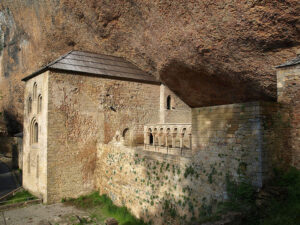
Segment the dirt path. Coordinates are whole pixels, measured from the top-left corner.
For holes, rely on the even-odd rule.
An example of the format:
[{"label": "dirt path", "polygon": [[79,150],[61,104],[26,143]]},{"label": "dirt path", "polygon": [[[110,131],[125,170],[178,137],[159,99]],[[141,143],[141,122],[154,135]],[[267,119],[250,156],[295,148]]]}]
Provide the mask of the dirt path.
[{"label": "dirt path", "polygon": [[[77,218],[90,220],[89,213],[78,209],[72,206],[66,206],[61,203],[57,203],[59,204],[47,205],[39,204],[30,206],[23,208],[13,209],[8,211],[0,212],[0,225],[70,225],[77,224],[81,221]],[[94,222],[90,224],[95,224]]]}]

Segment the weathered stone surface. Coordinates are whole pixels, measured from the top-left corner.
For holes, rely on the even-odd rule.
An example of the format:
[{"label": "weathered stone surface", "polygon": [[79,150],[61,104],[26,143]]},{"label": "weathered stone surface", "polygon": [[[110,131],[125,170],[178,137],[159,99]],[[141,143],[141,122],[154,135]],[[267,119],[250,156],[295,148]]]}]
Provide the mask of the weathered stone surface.
[{"label": "weathered stone surface", "polygon": [[300,169],[300,65],[297,64],[289,67],[278,68],[277,74],[278,84],[277,82],[278,97],[278,101],[283,105],[289,108],[288,115],[288,122],[289,130],[287,134],[287,144],[286,148],[292,150],[292,165]]},{"label": "weathered stone surface", "polygon": [[226,188],[227,178],[239,181],[244,180],[250,181],[259,188],[267,182],[273,167],[273,162],[286,160],[280,152],[283,146],[282,139],[278,138],[286,131],[279,132],[274,129],[272,122],[276,116],[276,104],[253,102],[254,103],[228,105],[196,108],[192,109],[192,122],[193,154],[188,156],[173,155],[160,152],[144,151],[142,147],[134,149],[112,143],[98,145],[97,156],[97,161],[95,173],[96,185],[101,194],[107,194],[116,204],[128,207],[134,215],[147,221],[151,220],[156,224],[185,224],[193,217],[197,218],[213,209],[218,201],[224,201],[229,197]]},{"label": "weathered stone surface", "polygon": [[99,1],[55,0],[47,1],[13,0],[0,2],[0,21],[1,25],[0,38],[1,42],[0,71],[1,75],[0,84],[4,96],[3,103],[4,107],[14,114],[17,120],[22,121],[23,86],[19,80],[24,76],[69,50],[74,49],[79,49],[122,56],[136,64],[143,69],[152,73],[159,77],[186,102],[191,106],[200,106],[238,102],[256,99],[276,99],[276,86],[274,66],[282,63],[293,55],[295,46],[299,45],[299,0],[274,1],[270,0],[230,1],[184,1],[180,0],[172,1],[129,1],[117,0],[112,2],[103,0]]}]

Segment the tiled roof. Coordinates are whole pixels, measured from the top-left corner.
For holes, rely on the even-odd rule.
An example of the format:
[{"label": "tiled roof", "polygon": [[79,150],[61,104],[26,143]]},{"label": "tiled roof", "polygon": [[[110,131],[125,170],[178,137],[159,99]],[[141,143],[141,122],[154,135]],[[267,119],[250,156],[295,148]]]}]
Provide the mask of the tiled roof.
[{"label": "tiled roof", "polygon": [[108,77],[116,79],[122,79],[140,81],[148,82],[153,83],[160,83],[154,76],[143,71],[133,64],[129,62],[123,58],[119,57],[80,51],[72,51],[50,63],[46,66],[26,77],[21,80],[25,81],[28,80],[35,76],[48,70],[56,70],[77,73],[86,74],[90,74],[95,76],[104,77]]}]

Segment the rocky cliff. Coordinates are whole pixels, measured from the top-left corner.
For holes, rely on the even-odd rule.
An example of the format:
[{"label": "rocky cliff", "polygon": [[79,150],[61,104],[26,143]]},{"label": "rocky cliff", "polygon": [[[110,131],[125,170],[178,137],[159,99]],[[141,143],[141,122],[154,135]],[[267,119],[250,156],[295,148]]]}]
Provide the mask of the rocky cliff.
[{"label": "rocky cliff", "polygon": [[[276,94],[275,66],[294,56],[295,49],[300,45],[300,0],[247,0],[243,1],[233,0],[220,1],[212,0],[155,0],[149,1],[127,0],[5,0],[0,2],[0,77],[1,103],[9,119],[21,121],[23,110],[23,85],[20,79],[42,66],[70,50],[75,49],[121,56],[158,77],[192,107],[256,100],[275,100]],[[19,130],[22,126],[14,125]]]}]

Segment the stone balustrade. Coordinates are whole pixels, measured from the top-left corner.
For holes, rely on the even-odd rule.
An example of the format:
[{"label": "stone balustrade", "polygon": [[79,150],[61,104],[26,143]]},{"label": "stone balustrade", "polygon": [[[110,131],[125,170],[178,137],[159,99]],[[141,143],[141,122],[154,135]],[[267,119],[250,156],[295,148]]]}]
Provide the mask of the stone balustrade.
[{"label": "stone balustrade", "polygon": [[155,151],[163,152],[172,154],[182,154],[184,150],[191,150],[192,146],[192,141],[191,124],[150,124],[144,126],[144,150]]}]

